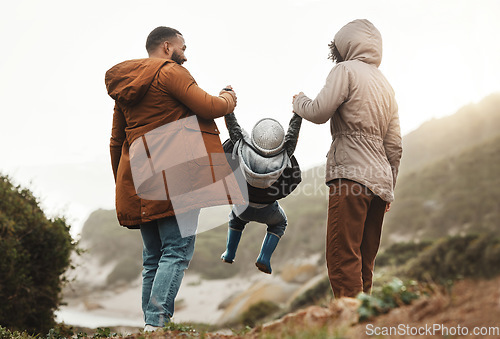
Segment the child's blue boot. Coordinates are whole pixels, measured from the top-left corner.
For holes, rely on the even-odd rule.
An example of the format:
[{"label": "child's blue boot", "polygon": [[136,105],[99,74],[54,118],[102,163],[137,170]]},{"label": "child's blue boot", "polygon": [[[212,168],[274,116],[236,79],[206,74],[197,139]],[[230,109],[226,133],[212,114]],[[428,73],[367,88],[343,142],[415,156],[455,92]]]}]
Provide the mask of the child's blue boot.
[{"label": "child's blue boot", "polygon": [[221,256],[221,260],[227,263],[233,264],[235,256],[242,233],[242,231],[233,229],[232,228],[228,228],[227,242],[226,246],[226,250]]},{"label": "child's blue boot", "polygon": [[256,261],[256,265],[259,270],[270,275],[272,272],[270,261],[272,255],[280,239],[277,235],[268,232],[266,235],[262,244],[261,252]]}]

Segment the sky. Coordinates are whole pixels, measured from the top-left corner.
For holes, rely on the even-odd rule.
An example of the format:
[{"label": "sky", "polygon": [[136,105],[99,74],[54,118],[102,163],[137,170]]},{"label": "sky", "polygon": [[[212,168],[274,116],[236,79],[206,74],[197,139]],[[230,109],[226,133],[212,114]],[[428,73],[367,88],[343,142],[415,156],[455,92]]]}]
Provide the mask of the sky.
[{"label": "sky", "polygon": [[[292,96],[302,91],[313,99],[322,87],[333,64],[328,58],[328,44],[343,25],[357,18],[368,18],[381,32],[383,39],[383,58],[380,68],[395,90],[403,136],[426,121],[452,114],[465,105],[477,102],[489,94],[500,92],[500,20],[500,1],[425,0],[421,1],[391,0],[339,1],[324,0],[232,1],[113,1],[54,1],[19,0],[2,4],[0,15],[0,160],[0,173],[10,176],[15,183],[32,189],[49,217],[65,215],[77,234],[90,211],[100,208],[114,209],[114,185],[109,156],[109,141],[112,118],[113,101],[106,93],[103,74],[120,61],[148,57],[144,47],[147,34],[157,26],[171,26],[182,32],[187,45],[185,66],[204,90],[214,95],[227,84],[232,85],[239,99],[235,112],[242,127],[249,131],[257,121],[265,117],[273,117],[286,126],[292,115]],[[322,164],[331,142],[328,124],[320,125],[304,122],[295,156],[304,170]],[[227,138],[223,120],[218,118],[222,142]]]}]

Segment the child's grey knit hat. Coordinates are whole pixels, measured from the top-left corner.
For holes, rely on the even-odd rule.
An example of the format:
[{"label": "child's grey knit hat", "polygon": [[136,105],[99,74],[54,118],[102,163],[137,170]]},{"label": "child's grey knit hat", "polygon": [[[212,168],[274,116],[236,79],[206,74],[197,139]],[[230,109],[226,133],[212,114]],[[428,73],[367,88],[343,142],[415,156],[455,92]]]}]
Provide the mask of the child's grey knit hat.
[{"label": "child's grey knit hat", "polygon": [[256,123],[252,130],[251,137],[252,144],[262,155],[269,156],[275,155],[282,151],[285,139],[285,132],[281,124],[277,120],[270,118],[264,118]]}]

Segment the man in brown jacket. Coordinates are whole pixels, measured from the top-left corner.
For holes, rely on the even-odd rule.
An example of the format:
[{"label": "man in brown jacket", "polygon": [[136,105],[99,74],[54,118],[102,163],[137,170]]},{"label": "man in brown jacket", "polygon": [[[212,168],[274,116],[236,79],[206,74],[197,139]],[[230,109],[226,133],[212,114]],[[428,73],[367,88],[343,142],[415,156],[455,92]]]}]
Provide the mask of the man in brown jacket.
[{"label": "man in brown jacket", "polygon": [[184,273],[193,255],[196,228],[200,209],[209,206],[244,202],[223,151],[214,119],[233,112],[236,104],[236,95],[229,85],[217,96],[211,96],[201,89],[187,70],[181,65],[187,60],[184,54],[186,47],[184,39],[180,32],[168,27],[158,27],[149,34],[145,45],[150,58],[125,61],[107,71],[105,81],[109,95],[115,100],[112,132],[110,144],[111,160],[116,183],[116,211],[120,224],[129,228],[140,228],[143,241],[143,281],[142,306],[147,330],[155,330],[170,320],[174,311],[174,302]]},{"label": "man in brown jacket", "polygon": [[398,111],[394,92],[390,84],[378,68],[382,57],[382,36],[374,25],[367,20],[356,20],[347,24],[335,35],[334,40],[329,46],[331,50],[331,58],[337,63],[328,76],[325,85],[313,101],[302,93],[295,96],[293,102],[294,112],[309,121],[320,124],[329,121],[332,135],[332,141],[327,158],[326,173],[326,181],[330,188],[326,252],[328,271],[331,285],[336,297],[346,296],[351,297],[362,291],[367,292],[371,290],[374,261],[378,250],[384,213],[389,210],[390,204],[394,199],[393,191],[395,186],[402,150]]}]

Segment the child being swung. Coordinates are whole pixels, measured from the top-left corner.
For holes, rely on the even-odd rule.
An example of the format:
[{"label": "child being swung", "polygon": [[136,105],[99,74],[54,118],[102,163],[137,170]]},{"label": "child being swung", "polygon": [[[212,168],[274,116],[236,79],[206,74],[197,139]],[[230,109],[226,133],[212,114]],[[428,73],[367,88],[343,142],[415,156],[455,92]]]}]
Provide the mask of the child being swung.
[{"label": "child being swung", "polygon": [[284,234],[287,224],[286,214],[277,201],[291,193],[301,181],[301,172],[297,161],[293,155],[297,142],[302,118],[296,114],[292,116],[286,136],[283,128],[279,122],[270,118],[263,119],[256,123],[250,135],[240,128],[234,113],[225,116],[226,125],[228,129],[230,138],[223,145],[226,154],[233,154],[228,160],[233,170],[240,170],[246,179],[249,198],[249,206],[234,205],[230,216],[226,248],[220,259],[227,263],[233,263],[238,245],[243,231],[247,223],[251,221],[267,224],[267,232],[259,255],[256,261],[257,268],[265,273],[271,274],[272,270],[270,262],[271,257],[280,239]]}]

